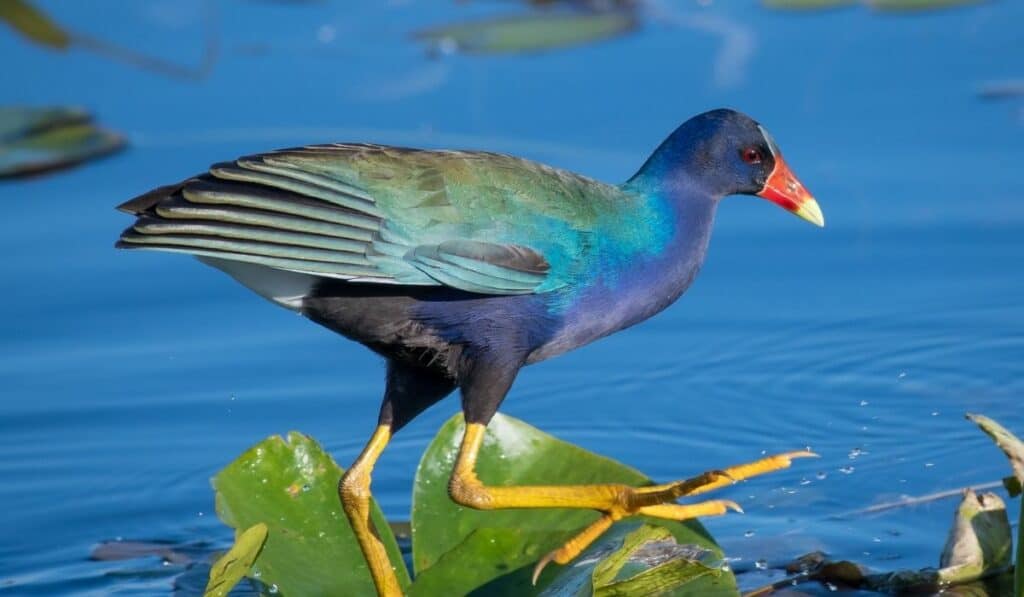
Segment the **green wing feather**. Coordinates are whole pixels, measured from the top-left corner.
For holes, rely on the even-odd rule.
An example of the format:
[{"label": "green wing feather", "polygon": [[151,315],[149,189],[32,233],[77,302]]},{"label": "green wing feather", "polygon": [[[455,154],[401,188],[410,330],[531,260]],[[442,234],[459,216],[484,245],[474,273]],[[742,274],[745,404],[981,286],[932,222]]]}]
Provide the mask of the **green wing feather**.
[{"label": "green wing feather", "polygon": [[208,174],[149,192],[122,205],[121,209],[140,216],[118,241],[120,247],[158,249],[253,263],[268,267],[360,282],[447,286],[485,294],[523,294],[549,291],[570,284],[594,264],[594,231],[612,226],[617,216],[636,207],[637,199],[616,187],[529,161],[500,154],[460,151],[430,151],[371,145],[337,144],[305,147],[251,156],[212,166]]}]

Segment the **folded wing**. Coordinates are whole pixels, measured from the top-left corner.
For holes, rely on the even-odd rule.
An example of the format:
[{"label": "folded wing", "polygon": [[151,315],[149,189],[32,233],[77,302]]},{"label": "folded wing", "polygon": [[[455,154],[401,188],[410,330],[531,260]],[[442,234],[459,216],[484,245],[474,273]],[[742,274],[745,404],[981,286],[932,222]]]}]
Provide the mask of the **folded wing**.
[{"label": "folded wing", "polygon": [[[493,222],[474,204],[472,209],[460,209],[445,200],[444,152],[426,152],[434,157],[419,156],[407,166],[394,156],[395,148],[354,145],[329,145],[279,151],[214,165],[206,174],[154,190],[122,204],[119,209],[138,216],[136,222],[121,234],[118,247],[170,251],[352,282],[428,286],[447,286],[476,293],[504,295],[532,293],[557,287],[549,279],[550,266],[543,252],[522,244],[487,240]],[[457,152],[447,152],[451,162]]]}]

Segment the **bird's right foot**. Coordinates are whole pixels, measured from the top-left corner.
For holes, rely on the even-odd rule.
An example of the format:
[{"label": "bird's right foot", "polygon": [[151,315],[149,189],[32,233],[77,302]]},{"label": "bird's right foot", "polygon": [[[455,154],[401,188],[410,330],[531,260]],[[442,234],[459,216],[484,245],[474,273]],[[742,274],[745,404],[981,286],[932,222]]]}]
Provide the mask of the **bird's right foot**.
[{"label": "bird's right foot", "polygon": [[[558,548],[539,560],[532,575],[534,584],[546,565],[551,562],[565,564],[571,561],[603,534],[616,521],[631,515],[641,515],[670,520],[681,521],[702,517],[723,515],[729,511],[744,512],[736,502],[729,500],[711,500],[690,504],[674,503],[677,498],[699,495],[745,479],[789,467],[794,458],[817,457],[815,453],[808,451],[796,451],[768,457],[752,462],[720,470],[706,472],[690,479],[664,484],[635,488],[622,485],[616,503],[611,508],[603,509],[601,517]],[[581,488],[601,486],[579,486]]]},{"label": "bird's right foot", "polygon": [[677,504],[674,500],[683,497],[699,495],[744,479],[789,467],[794,458],[817,456],[809,451],[791,452],[768,457],[752,462],[720,470],[710,471],[686,480],[637,488],[621,484],[602,484],[567,486],[534,486],[500,487],[485,486],[476,476],[475,464],[486,426],[478,423],[468,423],[459,453],[449,484],[449,493],[454,501],[464,506],[485,510],[511,508],[580,508],[600,511],[602,516],[563,545],[540,560],[534,570],[534,581],[549,562],[564,564],[572,560],[597,539],[615,522],[628,516],[643,515],[679,521],[705,516],[723,515],[730,510],[742,511],[737,503],[727,500],[713,500],[691,504]]}]

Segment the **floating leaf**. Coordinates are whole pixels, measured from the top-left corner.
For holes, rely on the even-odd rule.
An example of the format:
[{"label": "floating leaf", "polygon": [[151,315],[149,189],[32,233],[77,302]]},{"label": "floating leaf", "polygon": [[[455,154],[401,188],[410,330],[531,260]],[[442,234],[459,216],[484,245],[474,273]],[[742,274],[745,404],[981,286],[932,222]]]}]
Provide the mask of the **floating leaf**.
[{"label": "floating leaf", "polygon": [[0,4],[0,20],[7,22],[13,29],[27,38],[39,44],[63,50],[70,46],[71,37],[43,13],[24,0],[3,0]]},{"label": "floating leaf", "polygon": [[714,593],[731,594],[734,588],[730,582],[714,583],[703,583],[699,589],[686,586],[707,576],[717,580],[724,573],[722,560],[711,550],[692,545],[679,545],[667,529],[647,524],[629,534],[618,552],[606,558],[595,567],[592,578],[595,597],[641,597],[649,595],[665,595],[680,594],[685,586],[688,593],[708,595]]},{"label": "floating leaf", "polygon": [[209,579],[204,592],[204,597],[224,597],[248,572],[260,553],[267,539],[268,533],[268,526],[263,523],[259,523],[236,535],[234,546],[212,565],[209,575]]},{"label": "floating leaf", "polygon": [[764,0],[764,6],[774,9],[797,10],[813,10],[828,9],[848,6],[853,4],[858,0]]},{"label": "floating leaf", "polygon": [[1024,80],[1017,79],[1015,80],[995,81],[986,83],[979,89],[978,93],[979,97],[989,100],[994,100],[1011,99],[1024,97]]},{"label": "floating leaf", "polygon": [[[417,472],[413,498],[413,560],[417,574],[411,595],[464,594],[474,591],[488,595],[519,595],[532,593],[531,575],[535,562],[598,517],[596,511],[565,509],[522,509],[478,511],[457,506],[448,496],[447,485],[464,428],[461,415],[454,416],[441,429],[424,454]],[[499,414],[489,423],[476,468],[483,483],[498,485],[618,483],[641,485],[651,482],[635,470],[552,437],[513,418]],[[621,543],[624,531],[640,525],[638,519],[628,519],[614,526],[606,535],[568,567],[548,566],[538,580],[538,588],[549,586],[556,577],[560,585],[574,582],[561,576],[586,571],[586,583],[590,584],[589,569],[579,563],[597,550],[614,551],[607,543],[616,539]],[[683,523],[650,519],[652,526],[670,531],[675,543],[707,551],[712,559],[721,560],[721,551],[696,520]],[[693,584],[696,594],[737,593],[731,573],[717,577],[706,577]],[[575,593],[557,592],[561,596]]]},{"label": "floating leaf", "polygon": [[668,528],[645,523],[640,519],[631,519],[617,524],[584,552],[571,564],[557,570],[554,577],[540,596],[547,597],[645,597],[649,595],[669,596],[673,595],[732,596],[738,594],[732,573],[727,573],[719,553],[696,545],[680,545]]},{"label": "floating leaf", "polygon": [[964,5],[977,4],[983,0],[867,0],[867,4],[873,9],[881,11],[901,11],[899,12],[933,10],[951,8]]},{"label": "floating leaf", "polygon": [[22,176],[70,167],[87,160],[112,153],[122,148],[125,142],[122,136],[92,125],[88,113],[72,108],[56,108],[0,107],[0,178]]},{"label": "floating leaf", "polygon": [[763,0],[763,4],[766,8],[788,10],[816,10],[837,8],[862,3],[877,11],[898,12],[904,12],[934,10],[978,3],[984,0]]},{"label": "floating leaf", "polygon": [[587,14],[536,14],[443,26],[418,32],[415,36],[439,51],[459,51],[470,54],[517,53],[533,52],[591,43],[623,35],[635,29],[638,23],[634,15],[627,12],[611,12]]},{"label": "floating leaf", "polygon": [[[223,521],[234,528],[245,528],[260,522],[267,523],[269,534],[265,546],[249,574],[269,586],[276,585],[283,595],[374,595],[375,589],[364,559],[338,500],[337,485],[343,471],[313,439],[293,431],[287,437],[273,436],[254,446],[214,477],[212,483],[216,493],[217,513]],[[385,545],[402,586],[408,585],[409,579],[395,540],[386,521],[374,502],[371,517],[378,535]]]}]

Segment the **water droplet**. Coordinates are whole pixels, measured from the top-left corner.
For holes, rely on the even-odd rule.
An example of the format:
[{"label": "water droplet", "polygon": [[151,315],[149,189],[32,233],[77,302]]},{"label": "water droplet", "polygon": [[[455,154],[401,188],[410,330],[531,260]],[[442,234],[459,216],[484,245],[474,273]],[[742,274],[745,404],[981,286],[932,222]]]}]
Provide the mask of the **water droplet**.
[{"label": "water droplet", "polygon": [[872,541],[876,543],[881,543],[881,538],[876,536],[872,538]]},{"label": "water droplet", "polygon": [[262,484],[266,484],[268,483],[268,479],[264,477],[265,478],[261,478],[261,482]]},{"label": "water droplet", "polygon": [[301,488],[302,493],[303,492],[307,492],[310,491],[311,487],[309,484],[303,484]]},{"label": "water droplet", "polygon": [[274,584],[271,584],[267,591],[271,594],[276,594],[279,592],[279,588],[277,584],[275,582]]},{"label": "water droplet", "polygon": [[838,590],[838,586],[830,582],[826,582],[825,585],[830,592],[834,592]]},{"label": "water droplet", "polygon": [[928,468],[934,467],[934,463],[929,462],[924,464],[925,467]]},{"label": "water droplet", "polygon": [[768,567],[768,561],[762,558],[755,561],[755,565],[756,569],[761,570],[766,570]]},{"label": "water droplet", "polygon": [[901,371],[897,376],[898,379],[904,379],[907,375],[908,374],[904,371]]},{"label": "water droplet", "polygon": [[808,478],[804,477],[799,481],[800,486],[801,485],[807,485],[811,484],[811,482]]},{"label": "water droplet", "polygon": [[933,411],[932,413],[931,411],[931,416],[933,416],[934,417],[939,415],[940,414],[939,411]]},{"label": "water droplet", "polygon": [[748,530],[744,532],[744,537],[748,537],[746,538],[752,537],[756,534],[755,533],[753,530]]},{"label": "water droplet", "polygon": [[838,469],[840,473],[847,474],[851,474],[854,472],[855,468],[852,466],[845,466],[847,467],[842,467]]},{"label": "water droplet", "polygon": [[254,579],[258,579],[262,576],[262,572],[259,570],[254,570],[253,575]]},{"label": "water droplet", "polygon": [[863,407],[868,405],[870,404],[869,401],[865,400],[861,400],[859,403],[859,406]]},{"label": "water droplet", "polygon": [[324,538],[326,536],[326,532],[324,531],[319,531],[317,535],[319,539],[320,538]]},{"label": "water droplet", "polygon": [[198,515],[200,517],[204,516],[204,514],[201,510],[200,512],[199,510]]},{"label": "water droplet", "polygon": [[848,458],[851,460],[855,460],[860,456],[865,453],[861,448],[857,447],[851,450],[848,454]]},{"label": "water droplet", "polygon": [[823,480],[827,478],[827,473],[823,471],[820,471],[816,473],[815,477],[819,480]]}]

